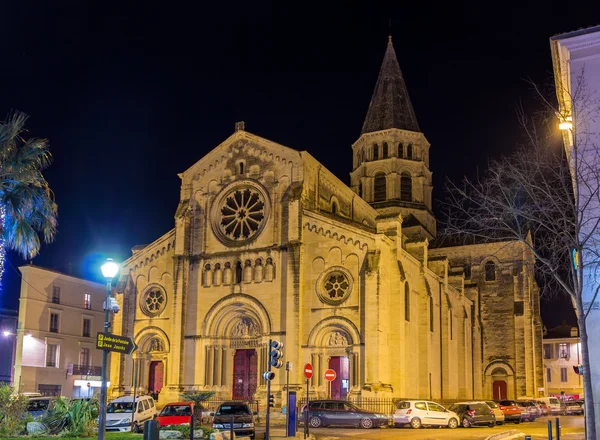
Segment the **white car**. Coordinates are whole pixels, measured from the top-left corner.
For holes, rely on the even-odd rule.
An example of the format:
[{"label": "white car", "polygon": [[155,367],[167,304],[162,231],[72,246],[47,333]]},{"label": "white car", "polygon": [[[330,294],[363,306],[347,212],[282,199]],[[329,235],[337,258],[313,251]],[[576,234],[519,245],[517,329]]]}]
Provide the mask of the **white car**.
[{"label": "white car", "polygon": [[456,428],[459,423],[459,418],[455,413],[448,410],[435,402],[419,400],[403,400],[398,403],[396,407],[397,408],[393,416],[394,427],[402,427],[407,424],[410,424],[412,428],[419,429],[422,425],[433,426],[446,426],[450,428]]},{"label": "white car", "polygon": [[158,413],[152,396],[136,396],[136,409],[134,413],[133,408],[133,396],[120,397],[110,402],[107,407],[106,422],[106,432],[114,431],[123,432],[140,432],[143,428],[144,422],[148,420],[153,420]]}]

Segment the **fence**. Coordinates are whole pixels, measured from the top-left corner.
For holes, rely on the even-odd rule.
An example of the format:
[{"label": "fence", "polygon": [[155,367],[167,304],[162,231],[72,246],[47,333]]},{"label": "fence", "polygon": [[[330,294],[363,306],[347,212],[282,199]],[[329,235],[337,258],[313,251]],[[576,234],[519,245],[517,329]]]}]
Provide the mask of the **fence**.
[{"label": "fence", "polygon": [[[365,410],[388,415],[393,414],[396,408],[396,402],[403,400],[399,398],[381,398],[359,397],[349,397],[347,401]],[[306,403],[306,398],[300,398],[298,405],[300,411]]]}]

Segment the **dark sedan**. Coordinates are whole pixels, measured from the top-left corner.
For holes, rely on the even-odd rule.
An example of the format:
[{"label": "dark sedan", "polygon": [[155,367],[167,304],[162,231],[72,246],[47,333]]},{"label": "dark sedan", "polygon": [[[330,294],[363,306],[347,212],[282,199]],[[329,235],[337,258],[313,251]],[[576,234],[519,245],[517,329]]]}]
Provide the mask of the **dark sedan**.
[{"label": "dark sedan", "polygon": [[[387,426],[389,419],[387,415],[376,413],[362,409],[347,401],[333,400],[315,400],[310,402],[308,422],[310,427],[314,428],[330,426],[348,426],[359,427],[367,429],[376,427]],[[302,420],[304,420],[306,407],[303,407]]]},{"label": "dark sedan", "polygon": [[495,416],[491,408],[486,404],[482,402],[461,402],[452,405],[449,410],[454,412],[458,415],[463,427],[468,428],[477,425],[487,425],[491,427],[496,426],[496,421]]},{"label": "dark sedan", "polygon": [[216,412],[211,414],[214,418],[212,428],[221,431],[229,431],[232,423],[235,436],[247,436],[254,440],[255,436],[255,422],[254,417],[256,414],[251,411],[248,403],[241,401],[229,401],[221,404],[218,408]]}]

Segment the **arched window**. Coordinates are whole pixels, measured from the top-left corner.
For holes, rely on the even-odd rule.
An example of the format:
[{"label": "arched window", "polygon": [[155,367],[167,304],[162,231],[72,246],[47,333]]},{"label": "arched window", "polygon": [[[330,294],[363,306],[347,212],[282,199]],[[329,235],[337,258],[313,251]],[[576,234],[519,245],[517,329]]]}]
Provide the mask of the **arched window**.
[{"label": "arched window", "polygon": [[363,181],[359,182],[358,187],[358,193],[359,197],[363,198],[363,189],[362,182]]},{"label": "arched window", "polygon": [[388,158],[388,146],[387,142],[384,142],[382,146],[382,151],[383,149],[382,155],[384,159],[387,158]]},{"label": "arched window", "polygon": [[412,201],[412,180],[411,176],[407,173],[402,173],[400,181],[401,186],[400,191],[401,201]]},{"label": "arched window", "polygon": [[235,284],[238,284],[242,282],[243,271],[241,262],[238,261],[236,264],[235,269]]},{"label": "arched window", "polygon": [[244,173],[244,163],[242,162],[241,161],[238,165],[238,174],[243,175]]},{"label": "arched window", "polygon": [[386,188],[386,176],[382,173],[378,173],[374,179],[374,201],[377,202],[384,201],[387,199]]},{"label": "arched window", "polygon": [[491,261],[489,261],[485,263],[485,281],[495,281],[496,278],[495,263]]},{"label": "arched window", "polygon": [[336,202],[333,202],[332,205],[331,210],[332,214],[336,215],[338,211],[338,208]]},{"label": "arched window", "polygon": [[471,279],[471,265],[469,264],[465,264],[464,267],[464,278],[468,280]]},{"label": "arched window", "polygon": [[433,297],[431,296],[429,296],[429,318],[430,332],[433,332],[434,330],[434,304]]},{"label": "arched window", "polygon": [[449,316],[448,318],[449,322],[449,330],[450,338],[452,341],[453,337],[453,317],[452,310],[451,308],[448,312]]},{"label": "arched window", "polygon": [[406,321],[410,321],[410,291],[408,282],[405,282],[405,290],[404,294],[405,304],[405,319]]},{"label": "arched window", "polygon": [[399,143],[398,146],[398,156],[399,158],[403,158],[404,156],[404,147],[403,143]]},{"label": "arched window", "polygon": [[408,144],[407,147],[406,158],[410,160],[414,159],[413,158],[413,148],[412,144]]},{"label": "arched window", "polygon": [[378,144],[375,143],[373,146],[373,160],[378,160],[379,158],[379,148]]}]

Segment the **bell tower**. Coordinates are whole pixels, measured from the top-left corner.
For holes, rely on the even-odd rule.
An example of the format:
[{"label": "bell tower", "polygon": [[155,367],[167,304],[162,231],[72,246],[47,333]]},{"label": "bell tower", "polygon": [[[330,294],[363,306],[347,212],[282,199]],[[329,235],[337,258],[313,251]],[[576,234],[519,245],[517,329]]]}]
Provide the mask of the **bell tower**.
[{"label": "bell tower", "polygon": [[352,145],[353,153],[353,170],[350,174],[352,188],[361,197],[379,211],[382,216],[394,216],[401,214],[403,218],[403,231],[406,236],[433,239],[436,235],[436,222],[432,209],[432,173],[429,169],[429,143],[420,130],[408,93],[390,36],[380,72],[375,87],[359,139]]}]

